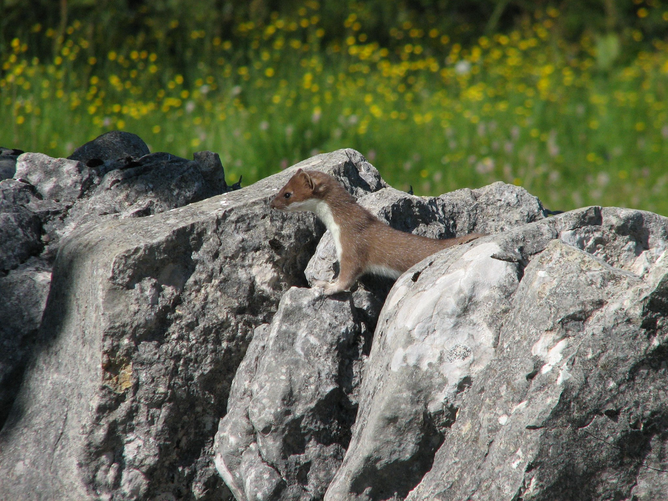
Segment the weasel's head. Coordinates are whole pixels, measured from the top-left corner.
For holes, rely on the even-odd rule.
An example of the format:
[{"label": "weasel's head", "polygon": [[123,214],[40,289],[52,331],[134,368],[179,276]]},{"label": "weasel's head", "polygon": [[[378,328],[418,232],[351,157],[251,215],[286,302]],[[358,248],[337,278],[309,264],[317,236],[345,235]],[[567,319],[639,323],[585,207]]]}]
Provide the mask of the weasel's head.
[{"label": "weasel's head", "polygon": [[306,171],[299,169],[283,188],[278,193],[271,203],[271,207],[277,209],[291,211],[300,211],[309,210],[313,211],[315,206],[323,199],[324,189],[323,183],[326,179],[327,175],[316,171]]}]

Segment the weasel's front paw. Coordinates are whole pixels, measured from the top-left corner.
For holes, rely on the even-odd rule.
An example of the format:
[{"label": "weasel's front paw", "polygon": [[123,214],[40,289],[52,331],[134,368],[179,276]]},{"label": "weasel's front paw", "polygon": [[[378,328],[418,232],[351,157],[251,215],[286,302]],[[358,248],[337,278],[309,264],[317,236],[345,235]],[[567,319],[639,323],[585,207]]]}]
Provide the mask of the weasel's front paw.
[{"label": "weasel's front paw", "polygon": [[316,289],[322,294],[327,295],[327,290],[328,288],[331,284],[328,282],[320,280],[315,280],[311,282],[311,289]]},{"label": "weasel's front paw", "polygon": [[336,294],[345,291],[345,289],[341,287],[339,283],[337,282],[332,283],[318,280],[312,282],[312,287],[318,288],[322,289],[324,294],[328,296]]}]

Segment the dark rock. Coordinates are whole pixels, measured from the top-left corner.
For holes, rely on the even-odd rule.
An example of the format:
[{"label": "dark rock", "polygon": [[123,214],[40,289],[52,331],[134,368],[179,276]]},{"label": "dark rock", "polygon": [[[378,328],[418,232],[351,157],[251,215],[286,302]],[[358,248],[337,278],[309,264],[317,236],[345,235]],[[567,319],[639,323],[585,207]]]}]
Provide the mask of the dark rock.
[{"label": "dark rock", "polygon": [[100,216],[127,217],[144,217],[189,204],[204,199],[209,189],[197,163],[166,153],[154,153],[134,160],[129,164],[124,162],[110,163],[113,167],[90,192],[87,198],[70,210],[62,230],[64,235],[86,222],[99,220]]},{"label": "dark rock", "polygon": [[240,176],[238,181],[233,184],[233,185],[229,187],[229,190],[232,191],[237,190],[242,188],[241,183],[242,185],[242,180],[243,176]]},{"label": "dark rock", "polygon": [[10,148],[0,147],[0,156],[10,156],[17,157],[23,153],[24,153],[24,151],[19,149],[14,148]]},{"label": "dark rock", "polygon": [[0,181],[0,427],[4,423],[18,390],[27,358],[42,315],[50,280],[50,267],[38,258],[44,248],[41,239],[41,218],[26,207],[35,197],[35,190],[31,185],[11,179]]},{"label": "dark rock", "polygon": [[51,266],[37,258],[32,258],[5,275],[0,274],[0,335],[0,427],[4,424],[20,386],[25,366],[30,355],[45,306],[51,278]]},{"label": "dark rock", "polygon": [[24,152],[17,149],[11,149],[0,147],[0,181],[11,178],[14,176],[16,169],[16,164],[18,156]]},{"label": "dark rock", "polygon": [[0,181],[0,199],[10,204],[25,206],[29,204],[37,197],[37,193],[35,187],[26,182],[13,179],[8,179]]},{"label": "dark rock", "polygon": [[91,167],[101,166],[100,162],[114,161],[127,158],[127,157],[138,158],[150,153],[149,149],[145,142],[138,136],[131,133],[120,131],[111,131],[104,134],[76,149],[69,159],[79,161]]},{"label": "dark rock", "polygon": [[228,187],[226,183],[224,169],[222,163],[218,154],[210,151],[203,151],[194,153],[194,160],[198,163],[208,189],[209,196],[212,196],[224,193],[228,191]]},{"label": "dark rock", "polygon": [[1,181],[0,186],[0,276],[15,268],[32,256],[39,255],[42,249],[41,234],[41,223],[39,218],[29,210],[13,201],[14,196],[21,196],[15,194],[13,189],[9,189],[7,181]]}]

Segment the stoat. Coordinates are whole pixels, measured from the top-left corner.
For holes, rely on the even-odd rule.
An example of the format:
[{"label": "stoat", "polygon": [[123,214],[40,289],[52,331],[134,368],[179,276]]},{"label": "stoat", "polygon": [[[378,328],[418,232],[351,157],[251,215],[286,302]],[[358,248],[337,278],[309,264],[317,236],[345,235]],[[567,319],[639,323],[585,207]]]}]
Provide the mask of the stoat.
[{"label": "stoat", "polygon": [[443,240],[427,238],[396,230],[382,222],[359,204],[333,176],[317,171],[305,171],[300,168],[270,203],[272,208],[289,211],[312,211],[319,217],[333,236],[340,268],[338,278],[334,283],[318,283],[314,285],[324,288],[326,294],[330,295],[349,290],[359,276],[365,273],[371,273],[396,279],[404,272],[418,262],[432,254],[449,247],[471,241],[483,235],[474,234]]}]

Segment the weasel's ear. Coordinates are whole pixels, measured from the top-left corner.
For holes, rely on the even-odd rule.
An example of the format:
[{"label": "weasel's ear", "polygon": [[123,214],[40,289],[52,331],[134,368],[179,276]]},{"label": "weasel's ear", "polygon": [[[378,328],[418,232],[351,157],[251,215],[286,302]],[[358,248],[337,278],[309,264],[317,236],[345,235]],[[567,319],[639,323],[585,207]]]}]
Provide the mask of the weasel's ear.
[{"label": "weasel's ear", "polygon": [[309,189],[313,191],[314,190],[316,185],[315,181],[307,172],[302,170],[303,169],[299,169],[297,172],[298,176],[299,174],[303,180],[305,184]]}]

